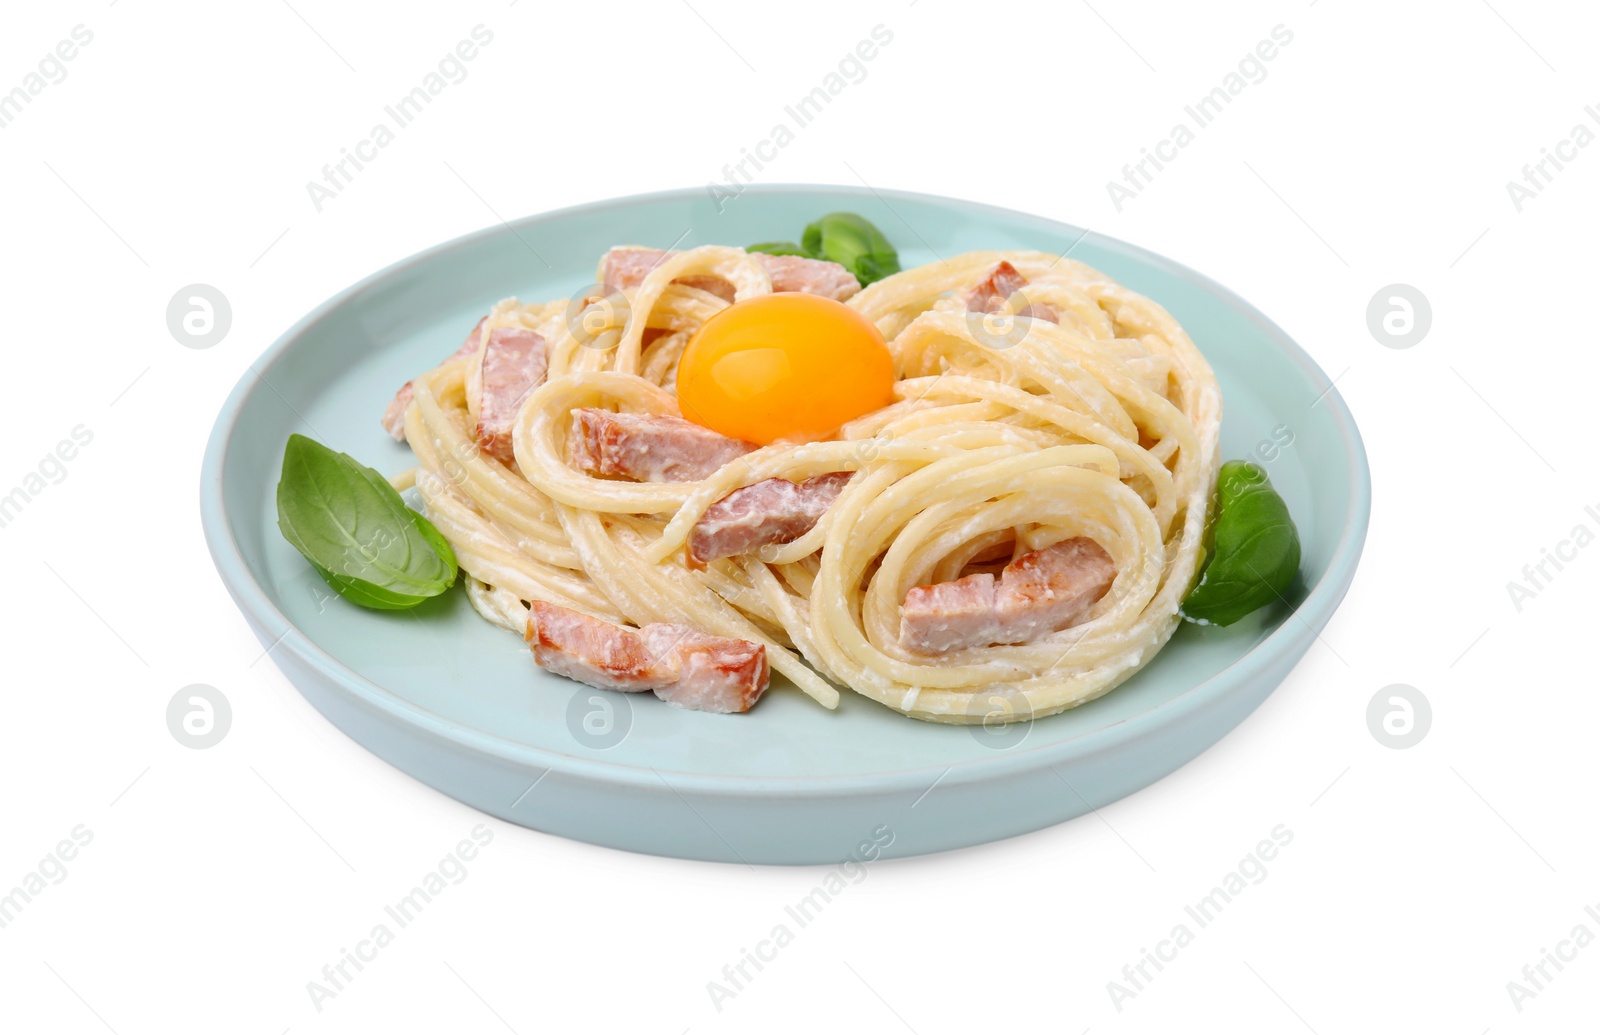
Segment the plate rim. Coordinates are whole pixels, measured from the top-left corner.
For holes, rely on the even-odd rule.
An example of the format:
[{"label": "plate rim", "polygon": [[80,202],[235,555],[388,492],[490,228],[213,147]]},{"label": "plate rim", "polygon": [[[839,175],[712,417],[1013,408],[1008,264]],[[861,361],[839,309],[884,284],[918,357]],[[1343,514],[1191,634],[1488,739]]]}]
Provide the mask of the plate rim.
[{"label": "plate rim", "polygon": [[[1371,496],[1370,468],[1356,422],[1333,381],[1299,344],[1253,304],[1209,276],[1141,246],[1054,219],[986,203],[923,192],[824,184],[747,184],[741,193],[833,195],[932,203],[1039,225],[1053,233],[1072,230],[1130,258],[1197,284],[1261,328],[1310,380],[1330,383],[1325,396],[1347,462],[1343,477],[1351,501],[1325,573],[1308,591],[1300,606],[1226,668],[1151,707],[1117,722],[1050,744],[952,764],[836,775],[751,776],[668,769],[672,789],[717,798],[794,798],[923,790],[931,777],[954,784],[1005,778],[1063,763],[1069,758],[1112,750],[1186,720],[1188,714],[1236,684],[1248,683],[1288,654],[1295,664],[1331,618],[1355,575],[1370,522]],[[686,187],[607,198],[536,213],[468,232],[393,262],[329,297],[293,324],[248,365],[224,401],[208,437],[201,468],[200,501],[202,530],[220,579],[248,621],[258,629],[284,629],[273,649],[289,649],[296,659],[368,707],[447,744],[513,764],[538,767],[572,777],[641,790],[660,790],[666,775],[653,767],[584,756],[517,742],[452,721],[398,695],[335,659],[280,611],[250,569],[231,530],[224,490],[224,460],[246,404],[263,385],[276,394],[265,376],[314,324],[364,291],[406,270],[503,232],[575,214],[602,212],[650,202],[691,201],[706,195],[703,187]],[[285,677],[303,697],[306,692],[286,670]],[[1288,621],[1293,614],[1302,619],[1298,628]]]}]

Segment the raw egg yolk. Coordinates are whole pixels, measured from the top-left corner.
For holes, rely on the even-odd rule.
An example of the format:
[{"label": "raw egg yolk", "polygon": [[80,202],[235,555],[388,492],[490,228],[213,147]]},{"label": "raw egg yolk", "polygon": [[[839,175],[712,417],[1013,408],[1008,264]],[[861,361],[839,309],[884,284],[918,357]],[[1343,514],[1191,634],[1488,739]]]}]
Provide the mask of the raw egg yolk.
[{"label": "raw egg yolk", "polygon": [[686,418],[728,436],[762,445],[781,439],[815,440],[829,436],[845,423],[891,403],[894,380],[893,361],[884,338],[873,323],[857,311],[833,299],[800,293],[776,293],[735,303],[712,316],[693,337],[680,360],[676,384],[681,411]]}]

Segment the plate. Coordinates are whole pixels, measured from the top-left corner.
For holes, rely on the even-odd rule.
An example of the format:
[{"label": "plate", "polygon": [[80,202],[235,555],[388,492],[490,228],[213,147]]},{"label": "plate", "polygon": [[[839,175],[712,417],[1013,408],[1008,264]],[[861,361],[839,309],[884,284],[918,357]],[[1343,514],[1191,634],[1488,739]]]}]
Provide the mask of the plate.
[{"label": "plate", "polygon": [[[829,863],[855,856],[896,857],[979,844],[1066,821],[1150,784],[1204,751],[1258,706],[1308,649],[1344,595],[1356,568],[1368,522],[1371,484],[1357,427],[1325,373],[1267,317],[1219,284],[1148,251],[1064,224],[985,205],[918,194],[837,187],[754,186],[718,204],[703,189],[666,192],[579,206],[476,232],[397,263],[332,298],[283,335],[248,371],[221,409],[205,454],[201,490],[204,534],[224,583],[274,662],[317,709],[356,742],[414,777],[477,809],[534,829],[616,848],[696,859],[748,863]],[[404,614],[367,611],[336,597],[277,531],[274,496],[285,440],[298,430],[389,474],[412,466],[411,453],[380,430],[378,418],[398,385],[448,355],[479,316],[501,297],[565,297],[592,283],[597,258],[614,243],[685,247],[789,239],[818,214],[856,210],[887,232],[907,267],[968,250],[1026,248],[1068,253],[1166,306],[1214,365],[1224,393],[1223,458],[1251,456],[1266,467],[1298,523],[1303,543],[1302,580],[1287,603],[1222,629],[1183,626],[1153,662],[1119,689],[1080,708],[1034,722],[993,728],[942,726],[911,720],[849,692],[835,713],[778,684],[749,715],[724,716],[677,710],[649,695],[607,694],[540,671],[519,639],[478,618],[460,588]]]}]

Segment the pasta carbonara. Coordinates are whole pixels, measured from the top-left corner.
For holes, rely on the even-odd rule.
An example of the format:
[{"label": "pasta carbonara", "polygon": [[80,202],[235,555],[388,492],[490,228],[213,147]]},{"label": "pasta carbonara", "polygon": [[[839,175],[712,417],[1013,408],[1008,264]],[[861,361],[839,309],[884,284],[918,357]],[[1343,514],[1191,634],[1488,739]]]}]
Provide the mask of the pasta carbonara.
[{"label": "pasta carbonara", "polygon": [[[764,647],[765,665],[826,708],[851,691],[916,719],[955,723],[1050,715],[1103,695],[1152,659],[1176,629],[1181,601],[1195,581],[1218,463],[1220,389],[1204,357],[1163,307],[1075,260],[1033,251],[978,251],[927,263],[854,290],[830,285],[834,271],[732,247],[706,246],[669,254],[625,247],[606,253],[595,290],[576,299],[498,303],[455,356],[414,379],[395,411],[418,462],[411,479],[466,575],[471,604],[487,619],[531,639],[530,607],[540,604],[632,631],[678,628]],[[781,289],[837,298],[880,332],[892,362],[883,403],[836,428],[759,444],[738,440],[725,457],[683,405],[686,350],[708,320]],[[843,361],[796,406],[826,405],[855,391],[851,365]]]}]

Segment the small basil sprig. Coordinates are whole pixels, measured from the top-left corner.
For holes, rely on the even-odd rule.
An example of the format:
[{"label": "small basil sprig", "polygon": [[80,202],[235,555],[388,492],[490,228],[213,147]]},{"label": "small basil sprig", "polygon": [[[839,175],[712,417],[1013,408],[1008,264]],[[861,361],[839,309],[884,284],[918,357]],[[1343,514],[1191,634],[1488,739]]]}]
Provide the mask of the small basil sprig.
[{"label": "small basil sprig", "polygon": [[396,490],[377,471],[297,433],[287,442],[277,494],[278,522],[281,533],[340,595],[364,607],[388,610],[409,608],[446,591],[455,581],[458,567],[453,551],[438,530],[421,515],[409,508]]},{"label": "small basil sprig", "polygon": [[805,227],[800,246],[813,256],[839,263],[852,273],[863,287],[900,271],[897,252],[887,239],[871,222],[854,213],[840,212],[826,215]]},{"label": "small basil sprig", "polygon": [[807,252],[799,245],[792,242],[765,242],[746,246],[745,251],[763,253],[773,255],[783,255],[813,258],[818,257]]},{"label": "small basil sprig", "polygon": [[1200,624],[1227,626],[1258,609],[1282,598],[1297,576],[1301,555],[1298,533],[1285,504],[1260,467],[1245,461],[1229,461],[1221,467],[1216,495],[1216,513],[1208,533],[1210,558],[1198,583],[1182,604],[1183,617]]},{"label": "small basil sprig", "polygon": [[869,221],[854,213],[839,212],[826,215],[805,227],[801,242],[767,242],[746,246],[746,251],[777,255],[790,255],[833,261],[843,266],[864,286],[900,271],[897,252],[884,235]]}]

